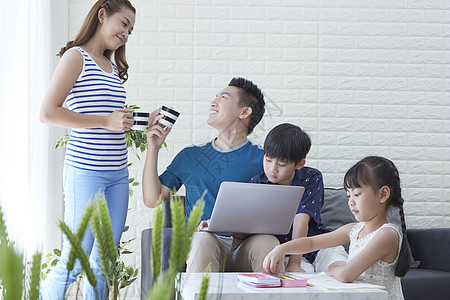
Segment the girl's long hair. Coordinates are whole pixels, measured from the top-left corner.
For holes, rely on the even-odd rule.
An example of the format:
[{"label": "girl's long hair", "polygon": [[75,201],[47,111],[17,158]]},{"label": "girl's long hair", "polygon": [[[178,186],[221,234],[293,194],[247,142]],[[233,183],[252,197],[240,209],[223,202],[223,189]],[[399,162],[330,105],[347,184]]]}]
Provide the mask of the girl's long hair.
[{"label": "girl's long hair", "polygon": [[[98,0],[93,6],[86,17],[80,30],[73,41],[67,42],[66,46],[61,48],[61,49],[57,55],[61,57],[67,50],[73,47],[85,44],[87,42],[93,37],[99,24],[98,13],[101,8],[105,9],[108,17],[120,11],[125,8],[129,9],[136,14],[136,10],[128,0]],[[104,51],[103,55],[110,60],[114,51],[114,58],[115,64],[118,70],[119,76],[123,82],[126,82],[128,78],[128,70],[129,66],[126,60],[125,53],[125,45],[121,45],[116,51],[108,50]]]},{"label": "girl's long hair", "polygon": [[363,184],[372,187],[376,192],[382,187],[387,185],[390,189],[390,197],[388,200],[388,206],[398,207],[400,216],[402,233],[402,242],[395,270],[395,275],[402,278],[410,268],[411,252],[407,238],[405,220],[403,207],[404,201],[401,195],[400,179],[398,170],[392,161],[382,157],[374,156],[369,156],[359,161],[345,174],[344,181],[344,186],[347,190],[349,189],[360,188]]}]

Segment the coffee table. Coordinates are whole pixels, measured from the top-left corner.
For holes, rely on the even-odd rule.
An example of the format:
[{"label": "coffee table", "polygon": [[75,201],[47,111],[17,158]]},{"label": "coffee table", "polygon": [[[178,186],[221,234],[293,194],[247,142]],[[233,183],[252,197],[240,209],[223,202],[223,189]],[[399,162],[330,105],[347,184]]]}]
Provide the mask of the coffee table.
[{"label": "coffee table", "polygon": [[[380,289],[356,289],[334,290],[320,290],[312,287],[296,288],[284,288],[280,287],[272,288],[254,288],[237,281],[237,273],[209,273],[210,279],[208,293],[208,299],[212,300],[217,298],[220,293],[219,287],[220,277],[222,280],[221,300],[265,300],[294,299],[317,300],[334,300],[338,299],[353,300],[387,300],[388,296],[387,291]],[[181,297],[185,300],[194,300],[198,299],[202,277],[207,273],[180,273],[181,279]]]}]

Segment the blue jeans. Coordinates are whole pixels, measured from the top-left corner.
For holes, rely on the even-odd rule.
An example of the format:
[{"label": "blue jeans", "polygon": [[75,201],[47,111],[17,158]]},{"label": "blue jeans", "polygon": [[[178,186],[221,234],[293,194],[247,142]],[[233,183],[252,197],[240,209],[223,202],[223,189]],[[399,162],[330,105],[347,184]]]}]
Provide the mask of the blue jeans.
[{"label": "blue jeans", "polygon": [[[85,209],[90,200],[94,198],[95,194],[100,190],[104,193],[108,207],[111,221],[115,244],[118,245],[124,228],[127,213],[129,196],[128,168],[116,171],[95,171],[79,169],[65,164],[64,169],[63,181],[65,198],[65,210],[64,221],[73,233],[77,230]],[[72,282],[76,280],[77,276],[81,273],[82,269],[78,259],[76,260],[73,271],[67,272],[67,265],[69,254],[71,249],[71,245],[64,234],[62,254],[60,260],[45,280],[41,288],[41,295],[43,300],[58,300],[63,299],[66,291]],[[93,270],[97,280],[97,295],[92,287],[86,278],[84,282],[84,286],[83,299],[106,299],[106,283],[101,271],[101,259],[98,251],[97,244],[90,229],[88,229],[82,243],[83,248],[90,259],[90,265]]]}]

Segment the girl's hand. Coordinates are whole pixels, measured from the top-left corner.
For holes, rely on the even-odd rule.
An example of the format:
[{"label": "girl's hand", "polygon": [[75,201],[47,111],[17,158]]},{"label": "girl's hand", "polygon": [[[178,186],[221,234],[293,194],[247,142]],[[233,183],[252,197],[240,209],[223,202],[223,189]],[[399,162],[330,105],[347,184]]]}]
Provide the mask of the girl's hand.
[{"label": "girl's hand", "polygon": [[[149,128],[147,130],[147,139],[148,147],[149,149],[158,150],[165,140],[167,136],[171,130],[171,128],[165,128],[161,125],[157,121],[165,116],[159,114],[159,109],[158,111],[157,109],[158,113],[154,113],[157,111],[151,112],[153,113],[149,116],[149,120],[148,124]],[[150,117],[155,116],[152,118]]]},{"label": "girl's hand", "polygon": [[107,122],[105,128],[114,131],[129,131],[134,123],[132,115],[133,110],[131,109],[118,109],[114,111],[114,112],[107,116]]},{"label": "girl's hand", "polygon": [[277,245],[265,258],[263,263],[263,267],[268,273],[278,275],[278,274],[281,269],[284,262],[285,253],[282,249],[282,245]]}]

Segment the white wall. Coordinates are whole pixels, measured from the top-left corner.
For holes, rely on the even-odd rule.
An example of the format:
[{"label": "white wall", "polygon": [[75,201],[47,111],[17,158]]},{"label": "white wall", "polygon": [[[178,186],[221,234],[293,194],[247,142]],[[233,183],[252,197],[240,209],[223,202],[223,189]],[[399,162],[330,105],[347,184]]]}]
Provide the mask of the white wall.
[{"label": "white wall", "polygon": [[[208,141],[216,134],[206,123],[209,103],[233,76],[243,76],[257,83],[264,91],[267,103],[267,114],[250,138],[261,143],[272,126],[284,122],[296,123],[312,135],[313,144],[307,164],[323,171],[326,186],[341,187],[344,172],[358,160],[367,155],[380,155],[394,160],[401,173],[408,228],[450,227],[450,68],[450,0],[444,0],[238,0],[133,0],[137,13],[137,21],[127,49],[130,66],[129,80],[126,84],[129,103],[138,104],[148,112],[166,103],[182,112],[168,140],[169,151],[161,150],[160,168],[161,172],[180,149],[193,143]],[[151,224],[151,210],[143,206],[139,190],[131,201],[128,221],[132,231],[126,236],[135,236],[139,239],[141,230]],[[73,38],[93,1],[70,0],[69,36]],[[140,181],[143,162],[135,162],[130,173]],[[137,255],[134,263],[139,264],[139,241],[133,247]]]}]

